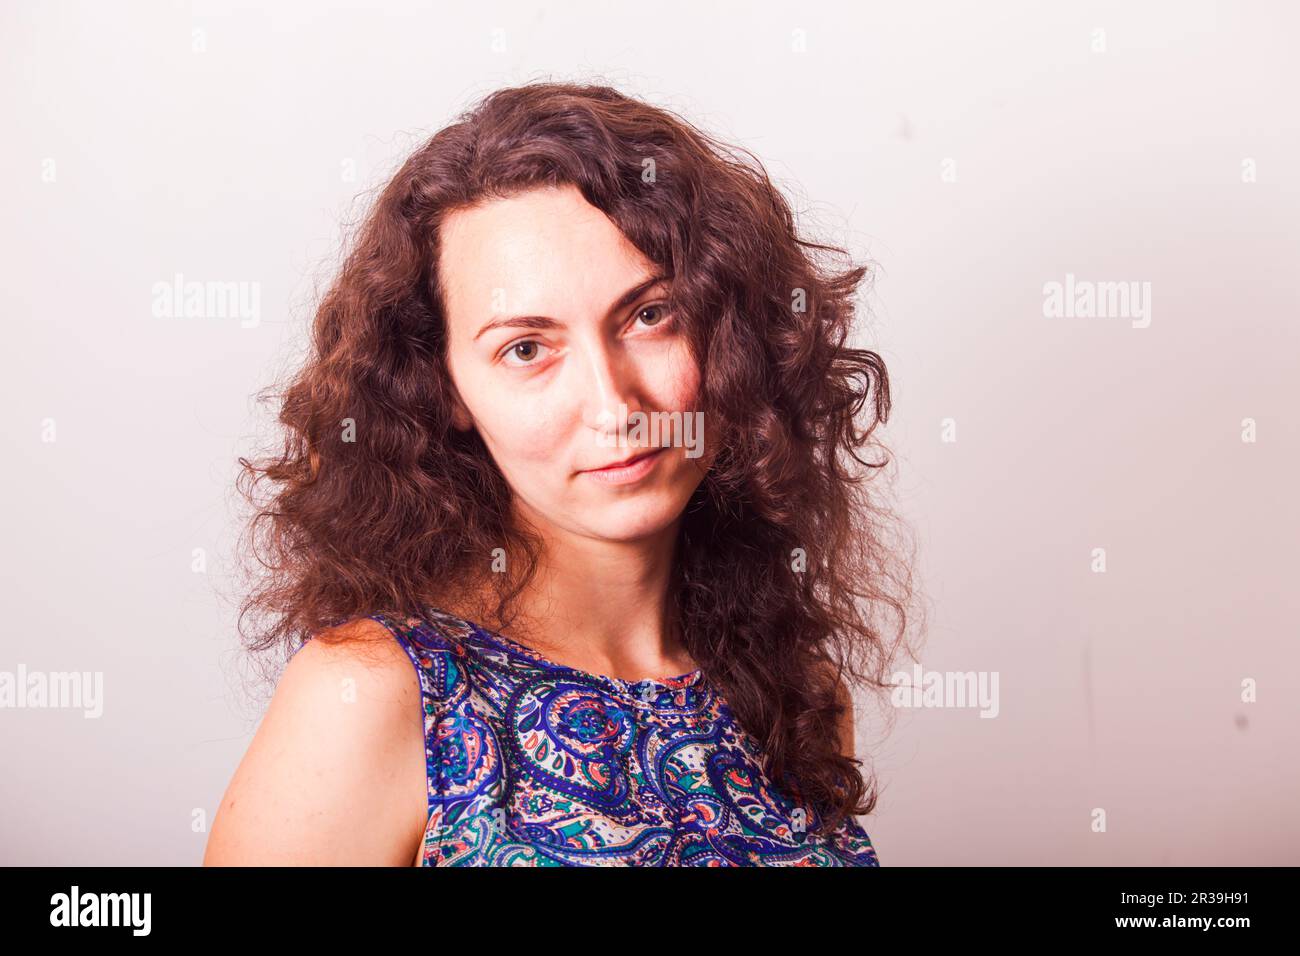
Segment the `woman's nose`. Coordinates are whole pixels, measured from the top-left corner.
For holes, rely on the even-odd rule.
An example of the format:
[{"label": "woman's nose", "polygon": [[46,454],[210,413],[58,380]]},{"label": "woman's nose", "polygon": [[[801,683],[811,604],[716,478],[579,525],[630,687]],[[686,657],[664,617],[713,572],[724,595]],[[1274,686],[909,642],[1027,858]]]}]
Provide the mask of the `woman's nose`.
[{"label": "woman's nose", "polygon": [[639,385],[636,371],[623,352],[604,343],[590,345],[581,351],[581,373],[577,380],[584,424],[596,430],[611,434],[617,431],[621,422],[633,412],[640,410]]}]

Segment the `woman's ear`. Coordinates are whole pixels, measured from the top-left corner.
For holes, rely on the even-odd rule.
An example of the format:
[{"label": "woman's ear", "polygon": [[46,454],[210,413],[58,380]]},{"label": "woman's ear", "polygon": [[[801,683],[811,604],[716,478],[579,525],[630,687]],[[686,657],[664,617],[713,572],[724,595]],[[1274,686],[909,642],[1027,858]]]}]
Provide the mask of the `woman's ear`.
[{"label": "woman's ear", "polygon": [[468,431],[472,429],[473,425],[472,417],[465,406],[453,381],[450,386],[452,405],[452,423],[454,428],[461,431]]}]

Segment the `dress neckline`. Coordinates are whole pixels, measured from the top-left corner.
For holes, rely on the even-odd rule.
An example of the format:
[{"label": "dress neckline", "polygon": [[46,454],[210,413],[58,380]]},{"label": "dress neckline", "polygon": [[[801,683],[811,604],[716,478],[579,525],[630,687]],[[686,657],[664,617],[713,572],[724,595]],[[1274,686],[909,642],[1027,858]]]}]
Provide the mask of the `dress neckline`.
[{"label": "dress neckline", "polygon": [[480,636],[508,651],[522,656],[547,669],[573,675],[583,679],[601,684],[631,696],[644,699],[642,691],[649,690],[656,695],[694,686],[703,679],[703,668],[698,668],[682,675],[659,678],[646,678],[633,681],[587,671],[551,660],[533,648],[475,622],[457,616],[437,607],[425,606],[426,616],[440,616],[462,624],[471,629]]}]

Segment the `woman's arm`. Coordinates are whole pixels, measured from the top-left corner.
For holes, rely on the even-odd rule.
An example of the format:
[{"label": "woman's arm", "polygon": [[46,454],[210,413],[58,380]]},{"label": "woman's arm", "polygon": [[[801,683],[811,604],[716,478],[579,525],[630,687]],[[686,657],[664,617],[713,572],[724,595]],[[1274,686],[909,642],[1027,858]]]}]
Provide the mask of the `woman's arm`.
[{"label": "woman's arm", "polygon": [[281,677],[268,710],[230,784],[213,823],[203,865],[413,865],[427,820],[427,786],[423,719],[418,680],[412,662],[387,629],[373,620],[361,619],[333,630],[348,635],[348,643],[328,645],[315,638],[293,656]]}]

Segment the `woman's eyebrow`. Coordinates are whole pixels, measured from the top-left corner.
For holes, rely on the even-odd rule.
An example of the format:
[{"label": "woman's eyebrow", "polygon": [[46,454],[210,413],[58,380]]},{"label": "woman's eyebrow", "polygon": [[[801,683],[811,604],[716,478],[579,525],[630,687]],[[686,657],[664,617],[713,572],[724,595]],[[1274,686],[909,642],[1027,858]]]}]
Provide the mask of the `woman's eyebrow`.
[{"label": "woman's eyebrow", "polygon": [[[531,316],[510,316],[493,318],[480,329],[474,337],[474,341],[493,329],[504,327],[515,327],[536,330],[547,330],[562,327],[562,323],[548,316],[529,315]],[[626,291],[609,307],[607,315],[618,311],[630,305],[651,288],[670,277],[665,274],[657,272]]]}]

